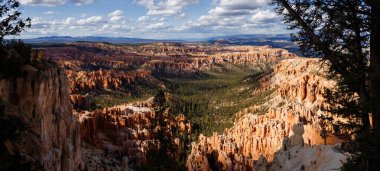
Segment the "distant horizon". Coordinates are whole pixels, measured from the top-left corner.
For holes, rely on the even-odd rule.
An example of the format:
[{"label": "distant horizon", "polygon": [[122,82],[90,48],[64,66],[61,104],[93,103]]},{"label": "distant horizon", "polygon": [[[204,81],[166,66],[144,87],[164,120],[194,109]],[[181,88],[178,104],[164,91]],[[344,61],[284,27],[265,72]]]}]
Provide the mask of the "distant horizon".
[{"label": "distant horizon", "polygon": [[217,36],[213,36],[200,38],[179,38],[181,37],[175,38],[157,38],[159,39],[153,38],[136,37],[116,36],[80,36],[60,35],[48,35],[44,36],[44,35],[33,37],[29,37],[27,38],[19,36],[17,37],[12,38],[15,39],[26,40],[30,39],[49,38],[105,38],[124,39],[136,39],[155,40],[180,40],[199,39],[204,39],[229,37],[244,36],[285,36],[290,37],[290,33],[281,33],[277,34],[230,34]]}]

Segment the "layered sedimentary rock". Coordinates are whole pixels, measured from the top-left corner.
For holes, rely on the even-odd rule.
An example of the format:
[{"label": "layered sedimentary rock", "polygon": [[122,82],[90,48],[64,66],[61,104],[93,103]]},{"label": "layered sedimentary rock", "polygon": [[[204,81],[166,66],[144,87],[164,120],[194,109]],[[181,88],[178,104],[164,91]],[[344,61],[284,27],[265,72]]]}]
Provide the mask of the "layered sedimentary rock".
[{"label": "layered sedimentary rock", "polygon": [[[92,112],[82,112],[78,113],[81,124],[81,137],[85,142],[99,150],[104,150],[110,155],[121,157],[133,164],[139,165],[147,163],[146,152],[147,154],[152,138],[151,127],[151,121],[155,114],[152,107],[151,102],[138,102],[131,104],[126,104],[103,109]],[[182,131],[191,131],[191,124],[186,123],[186,119],[183,115],[179,115],[170,123],[170,127],[165,129],[170,129],[174,127],[178,128]],[[101,167],[101,161],[97,164],[89,165],[86,167],[90,168]],[[88,149],[84,151],[89,155],[92,155],[91,150]],[[120,165],[115,167],[111,170],[120,170]]]},{"label": "layered sedimentary rock", "polygon": [[150,71],[143,70],[139,70],[127,72],[121,71],[114,71],[99,69],[100,70],[89,72],[81,71],[73,73],[74,72],[68,72],[69,77],[72,81],[71,80],[70,85],[71,93],[74,94],[85,93],[101,91],[108,90],[121,90],[128,91],[128,85],[135,84],[143,82],[148,82],[149,80],[153,80],[152,76]]},{"label": "layered sedimentary rock", "polygon": [[[262,77],[259,81],[261,85],[257,91],[272,89],[276,90],[266,102],[259,106],[254,106],[241,112],[233,127],[225,130],[224,134],[219,134],[215,133],[210,137],[200,136],[199,143],[193,143],[191,153],[188,158],[187,165],[190,170],[205,170],[205,168],[216,170],[247,170],[258,169],[263,163],[274,162],[278,164],[278,167],[285,165],[286,160],[282,159],[276,159],[282,155],[281,151],[286,151],[298,145],[304,151],[313,150],[312,146],[323,144],[337,144],[340,140],[332,135],[333,129],[325,125],[320,116],[331,114],[322,111],[321,108],[324,104],[323,93],[325,88],[334,86],[334,82],[326,80],[323,76],[324,69],[320,67],[317,59],[305,59],[297,58],[284,60],[275,66],[273,72]],[[336,164],[322,167],[307,165],[306,171],[312,168],[326,169],[327,166],[330,169],[341,164],[335,163]],[[302,161],[309,162],[313,160],[317,160],[319,156],[310,151],[310,156]],[[322,128],[330,133],[324,137],[321,137]],[[282,170],[274,167],[269,170]],[[317,147],[317,149],[322,149],[322,147]],[[340,157],[341,160],[346,157]]]},{"label": "layered sedimentary rock", "polygon": [[82,168],[81,149],[81,141],[79,131],[79,122],[72,112],[72,106],[70,103],[69,81],[63,70],[52,64],[44,63],[42,67],[36,68],[29,65],[20,66],[23,76],[12,78],[0,79],[0,98],[5,101],[5,111],[12,111],[7,115],[22,119],[25,125],[25,131],[20,135],[18,140],[11,140],[6,142],[6,146],[9,153],[24,156],[28,160],[36,165],[42,165],[39,169],[50,170],[79,170]]},{"label": "layered sedimentary rock", "polygon": [[273,63],[281,59],[286,59],[295,57],[294,55],[282,49],[276,49],[274,48],[262,47],[242,46],[240,47],[224,47],[223,50],[217,51],[211,54],[202,54],[202,56],[196,56],[196,54],[190,58],[175,58],[171,60],[154,60],[146,62],[144,66],[151,69],[157,73],[174,73],[179,74],[196,72],[200,70],[206,70],[211,68],[218,67],[214,64],[229,64],[249,66],[258,67],[266,67],[262,65]]},{"label": "layered sedimentary rock", "polygon": [[156,74],[176,74],[178,75],[195,72],[215,66],[214,64],[232,64],[256,66],[265,63],[277,62],[280,59],[286,59],[296,57],[284,49],[272,48],[264,46],[260,47],[250,46],[207,46],[196,44],[159,43],[140,46],[118,46],[99,43],[74,43],[64,47],[47,48],[47,54],[48,58],[55,60],[68,70],[73,71],[72,74],[81,71],[92,72],[96,71],[99,76],[98,69],[109,70],[115,74],[120,70],[136,70],[136,68],[143,68]]}]

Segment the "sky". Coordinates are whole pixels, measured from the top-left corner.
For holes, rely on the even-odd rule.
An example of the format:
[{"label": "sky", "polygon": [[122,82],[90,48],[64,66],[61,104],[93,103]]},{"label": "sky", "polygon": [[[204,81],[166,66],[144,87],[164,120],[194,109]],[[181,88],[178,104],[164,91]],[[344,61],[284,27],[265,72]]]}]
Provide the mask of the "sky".
[{"label": "sky", "polygon": [[203,38],[217,36],[244,34],[278,34],[289,33],[285,24],[282,23],[281,19],[268,4],[267,0],[20,0],[22,5],[20,9],[23,17],[31,17],[33,26],[21,34],[21,38],[31,38],[49,36],[93,36],[116,37],[126,37],[158,39]]}]

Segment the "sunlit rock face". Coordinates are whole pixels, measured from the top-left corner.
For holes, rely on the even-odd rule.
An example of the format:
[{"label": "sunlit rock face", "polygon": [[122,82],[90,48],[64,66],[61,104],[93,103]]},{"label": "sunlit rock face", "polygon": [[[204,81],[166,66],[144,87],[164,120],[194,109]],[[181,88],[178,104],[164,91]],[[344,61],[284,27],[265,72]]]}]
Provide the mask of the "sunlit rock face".
[{"label": "sunlit rock face", "polygon": [[[123,158],[136,165],[146,164],[147,160],[147,154],[152,138],[151,128],[150,128],[152,119],[155,114],[150,100],[145,102],[138,102],[116,106],[92,112],[81,112],[77,114],[81,122],[80,127],[82,140],[95,148],[95,149],[105,151],[112,156],[118,156]],[[182,132],[187,131],[191,134],[191,126],[188,122],[187,124],[185,116],[179,114],[168,126],[168,128],[161,128],[166,129],[178,128]],[[97,152],[92,148],[84,148],[85,152],[84,159],[86,163],[95,161],[90,156]],[[98,167],[102,167],[101,161],[105,161],[110,162],[109,159],[99,159],[98,163],[86,165],[90,170]],[[121,163],[116,163],[116,167],[109,167],[109,169],[116,170],[120,170]],[[179,140],[176,140],[176,145],[180,144]]]},{"label": "sunlit rock face", "polygon": [[103,150],[105,149],[110,153],[119,153],[120,155],[127,156],[129,160],[143,163],[146,159],[145,155],[148,149],[148,142],[151,138],[150,132],[147,129],[150,123],[150,119],[155,115],[149,103],[140,103],[135,105],[130,104],[122,105],[92,112],[82,112],[78,114],[81,124],[81,136],[83,140],[99,149]]},{"label": "sunlit rock face", "polygon": [[24,156],[30,161],[43,167],[39,169],[50,170],[81,170],[83,165],[81,157],[81,142],[79,128],[79,123],[73,114],[70,99],[69,80],[62,69],[54,66],[46,67],[42,69],[37,69],[28,65],[22,66],[23,75],[16,78],[0,79],[0,98],[5,101],[5,108],[8,115],[17,117],[24,121],[26,126],[26,131],[19,136],[19,140],[13,141],[8,141],[6,144],[7,149],[12,153]]},{"label": "sunlit rock face", "polygon": [[139,70],[132,72],[122,72],[124,71],[114,72],[101,69],[97,71],[91,72],[87,72],[81,71],[77,73],[73,73],[69,72],[69,76],[72,80],[70,85],[71,93],[75,94],[93,92],[104,90],[110,90],[125,89],[125,85],[135,84],[139,82],[142,82],[151,77],[151,72],[144,70]]},{"label": "sunlit rock face", "polygon": [[[265,99],[265,103],[259,106],[253,106],[238,113],[234,126],[228,129],[222,134],[215,133],[210,137],[199,136],[199,143],[193,143],[191,153],[188,158],[187,165],[190,170],[204,170],[205,168],[215,170],[267,170],[290,170],[295,169],[299,166],[307,170],[329,170],[339,168],[342,164],[339,160],[345,160],[346,156],[338,151],[339,146],[332,145],[322,146],[320,144],[335,144],[341,141],[332,135],[333,127],[324,127],[330,134],[326,138],[322,138],[320,133],[324,125],[321,116],[330,114],[322,111],[321,107],[325,105],[323,95],[324,89],[334,86],[334,82],[328,80],[323,77],[324,69],[320,67],[319,61],[315,59],[294,58],[281,61],[274,68],[272,72],[262,77],[259,81],[261,85],[257,92],[270,89],[276,90],[269,99]],[[295,153],[294,151],[300,151],[303,152],[294,156],[288,159],[283,156]],[[330,155],[324,155],[321,151],[332,154]],[[321,157],[330,163],[322,162]]]}]

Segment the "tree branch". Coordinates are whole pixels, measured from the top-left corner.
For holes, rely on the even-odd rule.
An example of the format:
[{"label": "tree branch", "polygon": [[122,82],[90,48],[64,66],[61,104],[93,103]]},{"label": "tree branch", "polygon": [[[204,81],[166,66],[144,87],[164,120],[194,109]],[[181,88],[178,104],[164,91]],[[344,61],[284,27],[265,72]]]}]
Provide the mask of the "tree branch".
[{"label": "tree branch", "polygon": [[314,33],[313,29],[311,29],[307,23],[298,15],[297,14],[295,10],[290,6],[287,0],[278,0],[285,8],[289,13],[300,25],[303,28],[306,33],[312,40],[313,41],[319,44],[323,43],[322,42],[320,39],[320,37]]}]

